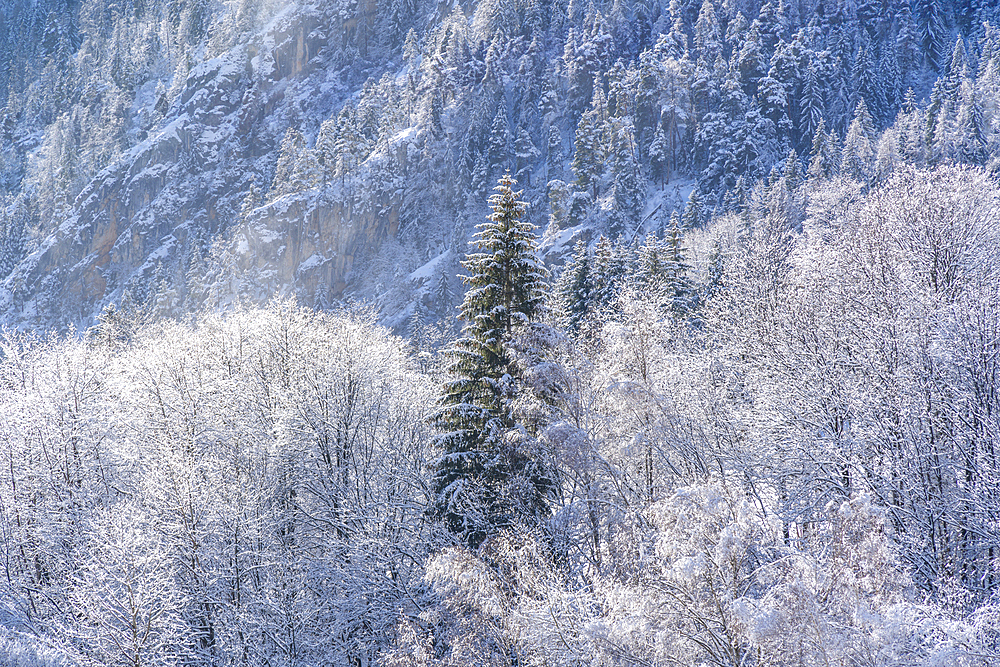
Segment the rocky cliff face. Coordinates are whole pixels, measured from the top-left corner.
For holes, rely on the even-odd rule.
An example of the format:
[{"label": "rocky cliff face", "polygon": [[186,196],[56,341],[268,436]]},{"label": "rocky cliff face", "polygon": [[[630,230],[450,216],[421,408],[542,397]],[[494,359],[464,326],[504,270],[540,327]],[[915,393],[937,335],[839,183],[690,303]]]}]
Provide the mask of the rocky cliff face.
[{"label": "rocky cliff face", "polygon": [[29,327],[88,325],[104,305],[120,300],[126,293],[149,292],[163,276],[183,291],[183,278],[193,254],[208,254],[213,243],[237,260],[230,268],[269,279],[256,286],[261,298],[264,284],[273,284],[275,291],[296,291],[306,302],[341,296],[356,257],[397,231],[399,203],[386,193],[362,205],[348,197],[333,198],[315,191],[282,198],[251,211],[244,221],[239,218],[242,202],[252,183],[265,190],[270,185],[280,139],[288,126],[312,126],[334,113],[363,74],[352,68],[335,69],[345,41],[357,40],[356,16],[346,20],[317,8],[288,11],[250,41],[193,67],[162,119],[135,147],[96,176],[77,197],[56,228],[47,231],[1,286],[0,303],[6,322]]}]

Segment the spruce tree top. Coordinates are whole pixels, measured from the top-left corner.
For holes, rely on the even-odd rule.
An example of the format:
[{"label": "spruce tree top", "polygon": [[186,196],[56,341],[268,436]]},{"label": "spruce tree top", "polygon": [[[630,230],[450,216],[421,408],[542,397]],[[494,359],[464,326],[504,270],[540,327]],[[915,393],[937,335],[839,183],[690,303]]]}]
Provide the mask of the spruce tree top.
[{"label": "spruce tree top", "polygon": [[479,224],[475,242],[480,252],[469,255],[462,265],[470,272],[465,281],[471,286],[461,307],[460,317],[467,322],[464,332],[466,336],[478,337],[489,330],[508,337],[514,327],[534,319],[540,314],[544,301],[544,289],[547,272],[535,252],[534,226],[522,219],[526,211],[526,205],[520,198],[522,191],[512,191],[517,182],[507,172],[499,181],[488,201],[493,211],[487,223]]}]

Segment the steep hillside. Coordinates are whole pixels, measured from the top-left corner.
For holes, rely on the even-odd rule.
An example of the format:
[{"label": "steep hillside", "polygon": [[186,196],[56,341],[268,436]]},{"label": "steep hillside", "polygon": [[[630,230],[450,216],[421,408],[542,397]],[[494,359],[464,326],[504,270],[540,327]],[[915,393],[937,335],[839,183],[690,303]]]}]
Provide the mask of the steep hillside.
[{"label": "steep hillside", "polygon": [[[976,77],[992,76],[997,37],[985,23],[997,10],[958,3],[846,2],[662,2],[534,0],[434,3],[425,0],[300,2],[163,0],[145,2],[5,0],[0,29],[3,206],[0,222],[2,320],[20,327],[87,326],[110,304],[173,316],[201,307],[294,293],[304,304],[325,306],[349,296],[375,299],[388,323],[400,323],[418,301],[439,315],[455,304],[430,301],[429,286],[443,281],[457,295],[457,265],[495,179],[509,168],[526,190],[533,222],[546,231],[557,262],[576,238],[637,238],[692,201],[687,226],[703,225],[712,214],[736,208],[757,181],[794,163],[802,173],[819,152],[832,170],[844,163],[868,173],[911,155],[881,150],[877,133],[895,121],[899,109],[919,110],[929,160],[987,163],[992,152],[996,98]],[[971,134],[978,146],[949,154],[934,142],[960,143]],[[867,147],[859,148],[848,127],[859,118]]]}]

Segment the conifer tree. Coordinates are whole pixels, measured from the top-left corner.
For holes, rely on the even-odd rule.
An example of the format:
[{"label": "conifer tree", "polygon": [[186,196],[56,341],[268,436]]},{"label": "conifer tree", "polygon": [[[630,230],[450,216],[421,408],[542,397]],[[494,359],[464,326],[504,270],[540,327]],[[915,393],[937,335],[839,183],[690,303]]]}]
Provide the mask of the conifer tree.
[{"label": "conifer tree", "polygon": [[435,498],[432,513],[443,520],[447,528],[475,549],[493,532],[519,524],[536,522],[547,512],[547,497],[554,483],[546,467],[523,446],[528,439],[524,427],[516,421],[512,406],[521,389],[521,376],[510,344],[515,334],[541,314],[547,273],[535,251],[534,226],[523,220],[526,205],[512,188],[517,182],[507,174],[501,178],[489,201],[493,212],[477,233],[478,252],[469,255],[462,265],[470,272],[465,281],[470,287],[460,308],[460,317],[466,322],[462,336],[447,353],[451,360],[449,371],[453,379],[446,384],[434,422],[440,431],[436,442],[442,453],[437,461],[433,484]]},{"label": "conifer tree", "polygon": [[511,151],[513,142],[511,136],[505,103],[501,102],[498,106],[498,109],[491,126],[487,151],[488,151],[489,167],[492,174],[510,166]]},{"label": "conifer tree", "polygon": [[863,99],[861,99],[858,104],[855,116],[850,125],[843,145],[841,160],[841,173],[857,180],[865,182],[870,178],[874,154],[872,143],[873,130],[872,123]]},{"label": "conifer tree", "polygon": [[668,174],[668,147],[666,138],[661,124],[657,123],[652,143],[650,144],[649,149],[650,170],[652,178],[660,183],[659,184],[662,191]]},{"label": "conifer tree", "polygon": [[606,152],[604,137],[606,120],[606,104],[599,86],[595,91],[591,106],[581,117],[575,133],[575,149],[572,166],[576,179],[576,185],[582,192],[590,192],[595,199],[598,195],[598,189]]},{"label": "conifer tree", "polygon": [[684,229],[691,229],[699,227],[702,223],[704,214],[702,204],[702,198],[698,188],[696,186],[691,193],[683,214],[682,221]]},{"label": "conifer tree", "polygon": [[701,6],[697,21],[694,27],[695,56],[703,58],[706,62],[712,63],[721,53],[721,37],[716,14],[712,4],[709,0],[705,0]]},{"label": "conifer tree", "polygon": [[592,286],[592,302],[596,308],[605,308],[612,304],[618,296],[629,274],[627,250],[621,243],[613,244],[609,238],[602,235],[595,245],[591,264]]},{"label": "conifer tree", "polygon": [[530,186],[530,179],[531,171],[535,162],[541,153],[535,146],[527,130],[522,127],[519,131],[518,136],[514,144],[514,150],[516,161],[517,177]]},{"label": "conifer tree", "polygon": [[561,176],[563,159],[563,154],[562,139],[558,127],[554,126],[549,126],[546,154],[546,163],[547,179],[551,180]]},{"label": "conifer tree", "polygon": [[414,309],[408,323],[408,332],[410,344],[413,350],[418,352],[423,350],[425,345],[425,315],[422,300],[418,298],[414,306]]},{"label": "conifer tree", "polygon": [[789,190],[793,190],[800,186],[804,179],[797,153],[792,149],[786,157],[782,179]]},{"label": "conifer tree", "polygon": [[686,260],[683,244],[683,234],[679,215],[675,210],[671,217],[670,226],[662,243],[663,250],[662,257],[664,277],[664,293],[667,299],[667,305],[674,315],[679,316],[685,315],[691,310],[693,289],[687,276],[689,267]]},{"label": "conifer tree", "polygon": [[571,333],[578,333],[582,323],[590,309],[593,296],[593,285],[590,260],[586,243],[581,239],[575,244],[573,255],[560,275],[555,291],[559,301],[561,311],[560,316],[561,324],[567,328]]},{"label": "conifer tree", "polygon": [[296,181],[300,171],[300,162],[305,152],[305,140],[301,132],[291,126],[286,132],[280,148],[273,181],[271,198],[274,199],[288,193],[303,189]]},{"label": "conifer tree", "polygon": [[[855,81],[856,88],[860,97],[859,106],[864,102],[866,112],[872,120],[871,124],[873,128],[877,125],[881,126],[883,121],[887,116],[886,100],[884,98],[884,86],[878,75],[877,69],[870,48],[861,47],[854,65],[853,77]],[[872,136],[869,132],[869,140],[872,141]]]},{"label": "conifer tree", "polygon": [[943,50],[946,31],[942,14],[942,4],[936,0],[917,0],[914,5],[920,38],[927,64],[935,71],[941,71],[943,63]]},{"label": "conifer tree", "polygon": [[663,291],[666,280],[664,261],[664,250],[661,240],[656,234],[651,232],[646,237],[642,246],[637,249],[637,260],[633,282],[641,286],[646,294],[657,295]]},{"label": "conifer tree", "polygon": [[968,82],[963,82],[960,97],[960,105],[957,118],[959,149],[961,159],[965,162],[972,164],[982,164],[987,154],[987,131],[982,108],[975,90]]},{"label": "conifer tree", "polygon": [[441,271],[438,275],[433,289],[433,293],[436,310],[438,314],[443,316],[446,314],[451,303],[452,295],[448,279],[448,275],[445,271]]},{"label": "conifer tree", "polygon": [[816,136],[817,130],[823,122],[824,110],[823,94],[816,65],[810,62],[804,77],[800,102],[800,113],[799,128],[804,142]]},{"label": "conifer tree", "polygon": [[829,137],[825,130],[825,121],[821,118],[814,134],[812,144],[808,169],[808,177],[812,179],[830,177],[834,164],[834,160],[829,151],[830,144]]},{"label": "conifer tree", "polygon": [[612,148],[610,158],[614,189],[614,209],[611,222],[611,231],[613,235],[623,234],[630,235],[640,221],[645,201],[645,182],[637,159],[633,128],[629,120],[618,119],[612,122],[613,128]]}]

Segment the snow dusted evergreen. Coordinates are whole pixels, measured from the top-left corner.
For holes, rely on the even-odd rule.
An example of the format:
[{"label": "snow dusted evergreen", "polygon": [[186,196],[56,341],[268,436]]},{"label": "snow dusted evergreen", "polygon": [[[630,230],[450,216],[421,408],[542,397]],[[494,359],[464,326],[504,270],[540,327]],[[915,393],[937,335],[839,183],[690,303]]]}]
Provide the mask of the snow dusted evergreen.
[{"label": "snow dusted evergreen", "polygon": [[514,417],[513,404],[523,387],[523,379],[511,347],[514,335],[542,315],[547,272],[537,256],[532,225],[524,220],[526,205],[512,189],[516,182],[508,173],[501,178],[489,200],[493,211],[487,223],[480,225],[475,241],[478,251],[469,255],[462,265],[470,273],[464,281],[469,285],[459,315],[466,323],[461,336],[447,353],[451,361],[447,372],[454,378],[447,383],[434,422],[442,432],[436,443],[444,452],[434,467],[435,514],[471,548],[476,548],[489,536],[524,521],[534,522],[548,513],[547,502],[555,483],[541,461],[534,461],[523,443],[530,436]]}]

